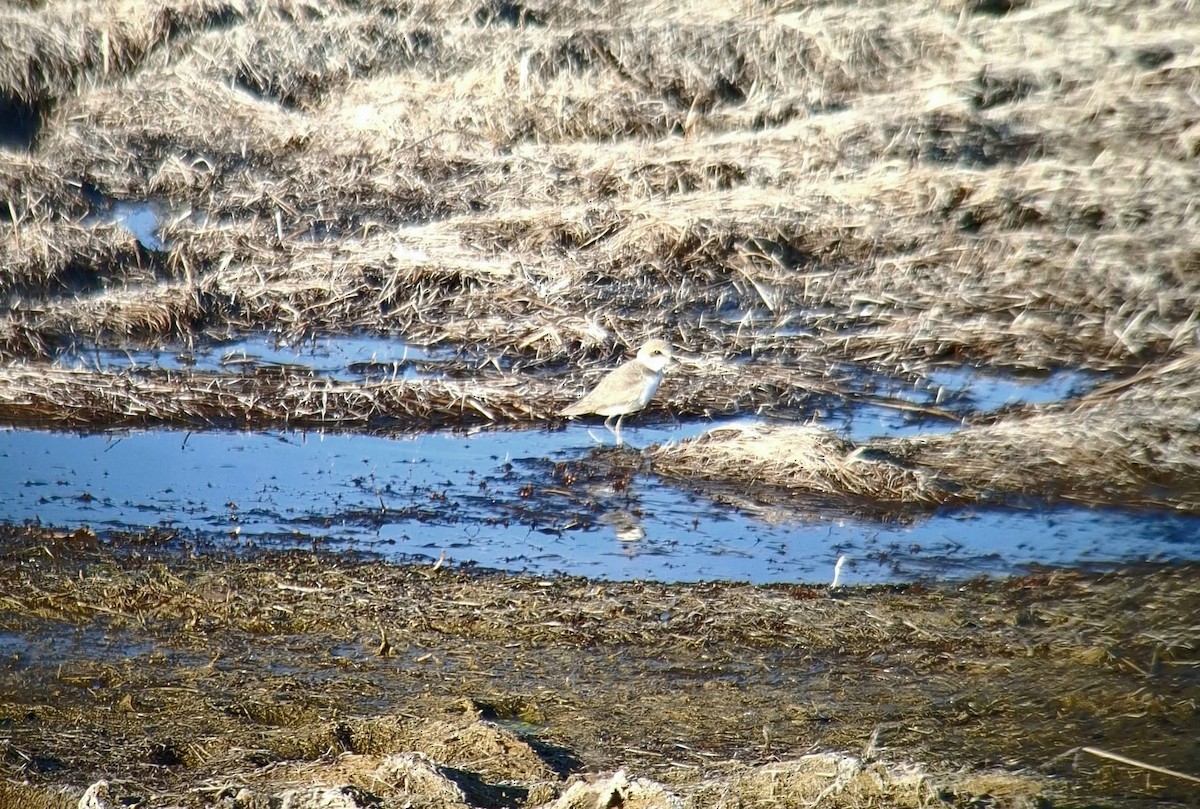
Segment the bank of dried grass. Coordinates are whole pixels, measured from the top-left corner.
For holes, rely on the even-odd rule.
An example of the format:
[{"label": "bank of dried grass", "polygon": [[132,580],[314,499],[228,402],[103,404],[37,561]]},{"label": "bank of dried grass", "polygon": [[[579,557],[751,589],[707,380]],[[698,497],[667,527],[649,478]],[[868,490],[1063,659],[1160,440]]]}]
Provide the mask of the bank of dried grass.
[{"label": "bank of dried grass", "polygon": [[1155,507],[1199,514],[1200,454],[1200,417],[1194,405],[1200,396],[1200,353],[1194,349],[1175,360],[1146,370],[1132,378],[1097,390],[1077,401],[1025,407],[971,422],[954,431],[907,438],[879,438],[857,446],[825,429],[809,426],[719,428],[694,439],[656,448],[653,465],[658,473],[690,480],[718,481],[741,489],[765,486],[823,494],[861,495],[902,504],[931,505],[946,502],[1008,502],[1025,496],[1097,505]]},{"label": "bank of dried grass", "polygon": [[38,105],[58,100],[88,81],[99,83],[129,73],[141,65],[152,52],[178,37],[225,24],[245,13],[243,3],[220,0],[156,0],[134,4],[119,0],[102,0],[98,2],[71,2],[27,4],[10,3],[0,9],[0,37],[6,45],[0,53],[0,95]]},{"label": "bank of dried grass", "polygon": [[[932,5],[920,12],[827,6],[796,13],[704,9],[681,21],[615,3],[585,11],[557,5],[508,29],[474,7],[418,5],[385,26],[377,8],[278,3],[193,11],[218,17],[222,25],[177,28],[171,46],[89,83],[45,119],[36,157],[2,180],[14,227],[3,247],[3,288],[27,301],[40,289],[61,300],[43,323],[25,309],[2,330],[5,350],[28,357],[67,335],[121,340],[114,311],[157,294],[146,286],[109,304],[69,301],[80,266],[96,274],[98,289],[145,281],[128,267],[161,261],[172,280],[190,279],[215,303],[202,313],[150,318],[130,310],[130,340],[180,339],[137,325],[190,323],[218,330],[396,330],[419,342],[476,340],[519,352],[537,334],[551,335],[538,352],[598,331],[561,326],[560,312],[611,322],[617,334],[648,314],[679,328],[690,348],[757,349],[773,336],[733,329],[706,339],[712,321],[691,324],[696,312],[765,309],[780,324],[805,323],[849,357],[886,366],[950,357],[1037,368],[1058,365],[1127,368],[1181,347],[1193,333],[1198,304],[1194,158],[1200,114],[1187,92],[1195,77],[1194,19],[1169,5],[1131,15],[1118,7],[1020,9],[995,20]],[[153,197],[169,207],[165,257],[113,243],[60,218],[74,182],[129,200]],[[391,253],[420,254],[431,267],[490,262],[534,271],[463,297],[452,278],[382,302],[369,286],[407,263]],[[149,12],[126,25],[140,43],[163,33]],[[428,311],[482,327],[430,326]],[[503,323],[529,320],[525,334]],[[1062,50],[1064,34],[1084,44]],[[423,317],[385,317],[412,309]]]},{"label": "bank of dried grass", "polygon": [[1193,349],[1177,359],[1145,370],[1137,377],[1090,394],[1081,401],[1027,409],[977,426],[970,426],[951,435],[935,435],[877,443],[900,458],[950,476],[981,498],[1003,497],[1014,493],[1114,506],[1150,506],[1194,514],[1200,513],[1200,417],[1195,404],[1200,398],[1200,351]]},{"label": "bank of dried grass", "polygon": [[331,427],[343,429],[372,427],[411,430],[511,421],[545,420],[553,417],[556,402],[553,390],[537,379],[508,378],[465,382],[446,379],[378,381],[362,383],[338,382],[282,368],[241,375],[149,369],[115,373],[58,367],[9,365],[0,370],[0,411],[10,423],[84,429],[102,422],[114,427],[175,426],[226,428]]},{"label": "bank of dried grass", "polygon": [[[997,182],[967,173],[878,171],[831,194],[830,187],[810,182],[804,194],[715,192],[662,202],[465,216],[408,230],[377,229],[366,238],[320,243],[266,216],[214,226],[180,218],[160,230],[172,250],[164,257],[141,248],[119,227],[44,221],[12,229],[3,245],[10,293],[59,288],[58,300],[45,305],[22,299],[0,323],[0,332],[38,334],[41,342],[0,338],[6,352],[22,355],[67,333],[104,342],[111,336],[151,342],[183,337],[175,328],[110,330],[122,309],[131,323],[147,322],[136,310],[165,293],[154,287],[160,278],[193,280],[196,300],[209,300],[204,327],[250,332],[265,326],[287,333],[363,330],[401,332],[414,342],[485,342],[516,353],[548,334],[548,348],[596,338],[592,323],[607,321],[620,333],[636,322],[678,323],[683,344],[694,350],[769,348],[776,328],[804,323],[845,357],[893,367],[919,359],[958,358],[1035,368],[1069,365],[1128,368],[1148,353],[1170,353],[1194,340],[1200,295],[1195,268],[1200,249],[1184,208],[1195,181],[1168,167],[1149,184],[1130,183],[1125,199],[1104,185],[1103,173],[1070,184],[1044,167]],[[1057,228],[1034,235],[1008,228],[968,242],[944,228],[947,216],[989,221],[1022,216],[1054,217]],[[1146,248],[1147,231],[1073,235],[1071,222],[1086,213],[1119,222],[1146,212],[1155,199],[1161,238]],[[694,321],[696,312],[763,312],[767,325],[747,331],[737,319]],[[175,296],[184,309],[161,324],[194,322],[187,296]],[[71,296],[82,278],[94,287],[88,297]],[[907,219],[909,230],[891,229]]]},{"label": "bank of dried grass", "polygon": [[[0,368],[0,417],[7,423],[77,429],[167,426],[271,429],[313,427],[343,430],[370,428],[393,432],[483,426],[541,426],[562,422],[557,412],[580,396],[613,366],[605,357],[567,379],[567,369],[553,363],[518,365],[511,370],[497,371],[502,355],[429,362],[418,369],[425,375],[412,379],[397,378],[407,365],[381,356],[378,367],[360,381],[336,381],[299,367],[250,364],[239,373],[141,367],[131,358],[128,368],[93,368],[85,351],[70,365],[11,363]],[[692,365],[694,373],[669,379],[642,418],[661,418],[663,414],[707,417],[773,410],[793,412],[824,402],[834,406],[847,398],[870,400],[859,379],[831,368],[811,354],[800,365],[763,367],[741,363],[709,362]],[[146,302],[137,310],[146,318],[169,317],[173,314]],[[895,406],[909,410],[918,407],[898,401]],[[930,414],[950,417],[933,407]]]}]

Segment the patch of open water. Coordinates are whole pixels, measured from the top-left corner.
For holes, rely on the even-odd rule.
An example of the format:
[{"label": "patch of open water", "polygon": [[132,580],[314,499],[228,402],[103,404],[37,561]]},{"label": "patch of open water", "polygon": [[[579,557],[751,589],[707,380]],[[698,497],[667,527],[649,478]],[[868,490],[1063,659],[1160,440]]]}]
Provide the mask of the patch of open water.
[{"label": "patch of open water", "polygon": [[421,367],[448,361],[458,357],[454,349],[436,349],[406,344],[394,338],[375,335],[325,337],[297,340],[266,334],[255,334],[187,349],[171,348],[135,350],[87,347],[75,345],[64,347],[55,355],[55,361],[66,367],[112,372],[141,369],[187,370],[213,373],[245,371],[268,368],[287,368],[320,378],[347,381],[369,379],[411,379],[422,375]]},{"label": "patch of open water", "polygon": [[[804,502],[769,509],[720,503],[644,469],[616,490],[609,474],[588,474],[569,483],[560,470],[569,465],[612,470],[589,433],[609,439],[602,426],[573,423],[559,430],[486,430],[468,434],[445,432],[398,437],[309,433],[190,433],[168,430],[82,435],[25,430],[0,431],[0,520],[74,527],[85,523],[99,532],[160,527],[201,535],[234,548],[274,547],[366,551],[392,559],[427,559],[538,573],[561,572],[616,579],[828,582],[839,555],[848,556],[843,582],[881,582],[1013,573],[1029,565],[1103,565],[1134,560],[1200,559],[1200,519],[1073,507],[949,510],[881,521]],[[295,343],[261,334],[189,350],[65,350],[57,359],[64,365],[112,370],[153,367],[221,372],[276,366],[341,380],[437,374],[439,363],[472,361],[456,350],[415,347],[381,336],[324,337]],[[865,379],[875,404],[852,403],[823,417],[822,424],[854,439],[954,429],[954,422],[927,417],[926,406],[963,414],[1064,398],[1090,389],[1098,378],[1067,371],[1034,378],[942,369],[918,384],[885,378]],[[636,447],[690,437],[710,429],[711,423],[666,423],[643,419],[630,422],[622,432]],[[914,404],[913,410],[887,406],[882,400]]]},{"label": "patch of open water", "polygon": [[[1200,519],[1070,507],[960,510],[918,516],[905,523],[884,523],[816,510],[772,511],[770,517],[721,504],[643,471],[617,491],[606,476],[566,483],[553,469],[598,452],[586,425],[574,424],[558,431],[483,431],[472,434],[434,433],[405,438],[291,433],[189,433],[162,430],[105,435],[12,430],[0,432],[0,520],[68,526],[87,524],[98,532],[160,526],[200,534],[238,550],[265,547],[370,552],[393,560],[435,559],[538,574],[560,572],[612,579],[828,582],[839,554],[848,557],[843,583],[902,581],[1015,573],[1030,565],[1095,566],[1127,561],[1200,559]],[[695,435],[711,425],[626,425],[626,440],[638,446]]]},{"label": "patch of open water", "polygon": [[160,203],[153,201],[121,200],[107,196],[94,187],[85,184],[80,186],[81,194],[92,206],[92,212],[85,221],[85,225],[96,222],[115,223],[121,225],[127,230],[148,250],[161,251],[167,247],[157,234],[161,225]]}]

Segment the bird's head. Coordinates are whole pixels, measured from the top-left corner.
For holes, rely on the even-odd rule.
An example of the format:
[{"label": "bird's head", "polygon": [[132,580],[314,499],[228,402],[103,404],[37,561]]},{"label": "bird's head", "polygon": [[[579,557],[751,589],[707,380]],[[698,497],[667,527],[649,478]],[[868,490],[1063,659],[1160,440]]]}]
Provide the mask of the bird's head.
[{"label": "bird's head", "polygon": [[640,363],[655,372],[662,371],[672,361],[673,353],[671,345],[663,339],[651,339],[643,344],[638,351],[636,357]]}]

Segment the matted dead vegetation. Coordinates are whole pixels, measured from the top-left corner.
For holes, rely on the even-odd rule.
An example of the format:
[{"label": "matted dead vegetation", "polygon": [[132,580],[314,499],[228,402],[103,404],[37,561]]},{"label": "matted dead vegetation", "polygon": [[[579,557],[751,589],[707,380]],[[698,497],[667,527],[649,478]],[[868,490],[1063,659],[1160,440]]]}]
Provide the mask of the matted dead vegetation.
[{"label": "matted dead vegetation", "polygon": [[162,533],[126,536],[117,552],[93,533],[5,529],[0,632],[30,644],[0,667],[1,795],[27,806],[61,806],[104,777],[111,798],[154,806],[251,806],[268,796],[337,789],[362,805],[495,806],[595,806],[598,794],[654,794],[653,806],[807,806],[818,797],[835,805],[969,806],[982,799],[1019,807],[1035,799],[1068,806],[1095,800],[1187,800],[1188,782],[1097,759],[1059,758],[1084,742],[1186,774],[1194,749],[1196,575],[1188,568],[1127,569],[1103,576],[1057,573],[939,587],[857,588],[830,594],[825,587],[626,583],[503,575],[295,554],[233,559],[207,555]]}]

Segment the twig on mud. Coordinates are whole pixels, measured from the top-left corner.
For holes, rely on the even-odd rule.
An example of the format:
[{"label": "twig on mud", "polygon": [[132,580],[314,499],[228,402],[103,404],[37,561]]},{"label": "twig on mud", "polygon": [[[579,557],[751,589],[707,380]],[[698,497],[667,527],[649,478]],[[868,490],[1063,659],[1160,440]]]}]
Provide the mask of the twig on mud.
[{"label": "twig on mud", "polygon": [[1068,756],[1080,753],[1086,753],[1097,757],[1114,761],[1119,763],[1200,784],[1200,777],[1194,776],[1167,768],[1140,761],[1126,756],[1090,746],[1080,746],[1066,751],[1047,763],[1052,763]]}]

